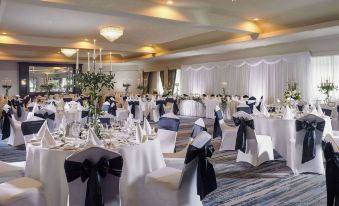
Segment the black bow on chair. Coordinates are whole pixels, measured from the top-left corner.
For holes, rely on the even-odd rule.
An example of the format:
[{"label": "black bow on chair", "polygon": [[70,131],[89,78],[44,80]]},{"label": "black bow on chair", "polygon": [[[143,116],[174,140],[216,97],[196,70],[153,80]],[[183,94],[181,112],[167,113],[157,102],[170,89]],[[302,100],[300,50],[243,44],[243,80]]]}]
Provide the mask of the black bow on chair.
[{"label": "black bow on chair", "polygon": [[216,112],[215,110],[215,119],[213,133],[213,138],[220,137],[222,136],[222,132],[221,127],[219,121],[223,119],[222,111],[221,110],[217,110]]},{"label": "black bow on chair", "polygon": [[[109,113],[115,116],[116,116],[117,106],[116,105],[116,101],[110,100],[109,101],[110,105],[109,109]],[[114,104],[113,106],[111,105]]]},{"label": "black bow on chair", "polygon": [[247,135],[247,127],[248,127],[253,130],[254,130],[254,122],[255,121],[246,119],[246,118],[241,117],[239,118],[233,118],[234,122],[236,126],[239,126],[237,133],[236,143],[235,148],[235,150],[239,150],[243,152],[244,154],[246,151],[246,147]]},{"label": "black bow on chair", "polygon": [[19,117],[19,119],[22,115],[22,109],[24,106],[22,101],[18,100],[14,100],[13,103],[13,107],[16,108],[17,112],[17,117]]},{"label": "black bow on chair", "polygon": [[86,197],[85,202],[85,206],[104,206],[104,201],[102,195],[101,187],[100,182],[103,179],[109,174],[119,177],[121,176],[121,173],[123,164],[123,160],[121,156],[119,156],[112,159],[108,160],[102,157],[96,164],[94,164],[86,158],[82,163],[78,162],[66,160],[64,164],[65,171],[68,182],[71,182],[80,177],[83,183],[88,179],[87,184]]},{"label": "black bow on chair", "polygon": [[50,113],[46,111],[47,112],[44,112],[34,113],[34,117],[35,116],[42,118],[46,120],[47,119],[55,120],[55,113]]},{"label": "black bow on chair", "polygon": [[135,108],[138,104],[139,106],[139,101],[129,101],[128,104],[129,105],[131,106],[131,114],[132,112],[134,119],[135,117],[135,109],[137,108]]},{"label": "black bow on chair", "polygon": [[26,121],[22,122],[21,127],[21,128],[23,135],[27,135],[34,134],[38,133],[38,132],[45,121],[46,120],[39,120],[35,121]]},{"label": "black bow on chair", "polygon": [[330,206],[334,205],[334,201],[337,204],[335,204],[336,206],[339,202],[339,153],[335,152],[334,151],[332,144],[328,142],[324,142],[323,146],[324,154],[326,162],[326,177],[327,197],[327,205]]},{"label": "black bow on chair", "polygon": [[187,153],[185,160],[185,164],[189,163],[196,158],[198,158],[197,179],[197,194],[200,196],[200,200],[204,199],[205,196],[216,189],[217,187],[216,177],[215,172],[213,166],[209,161],[208,158],[212,157],[212,155],[214,151],[214,149],[212,145],[207,145],[199,149],[191,144],[188,148]]},{"label": "black bow on chair", "polygon": [[316,154],[316,135],[315,131],[318,130],[322,132],[323,132],[325,125],[325,121],[323,120],[318,122],[315,120],[310,121],[304,120],[297,120],[296,123],[296,131],[305,130],[307,130],[306,131],[303,142],[302,160],[302,164],[303,163],[307,162],[315,158]]},{"label": "black bow on chair", "polygon": [[159,105],[159,115],[162,116],[165,114],[164,106],[162,106],[166,103],[165,102],[164,100],[157,100],[156,103],[156,105]]},{"label": "black bow on chair", "polygon": [[2,140],[3,140],[9,137],[10,136],[10,132],[11,128],[10,130],[11,125],[10,124],[10,118],[12,118],[9,110],[7,113],[3,109],[2,114],[3,121],[2,136]]}]

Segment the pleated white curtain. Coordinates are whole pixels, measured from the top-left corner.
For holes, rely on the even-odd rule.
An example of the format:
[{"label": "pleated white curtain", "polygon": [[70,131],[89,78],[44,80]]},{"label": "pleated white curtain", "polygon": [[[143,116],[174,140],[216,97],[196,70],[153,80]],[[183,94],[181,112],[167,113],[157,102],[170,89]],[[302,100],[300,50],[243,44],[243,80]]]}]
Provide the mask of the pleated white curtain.
[{"label": "pleated white curtain", "polygon": [[283,98],[283,92],[286,86],[287,81],[297,81],[304,99],[308,101],[311,99],[310,84],[311,84],[308,80],[308,75],[310,72],[310,54],[307,52],[293,54],[248,59],[233,61],[229,61],[190,65],[182,65],[181,84],[181,92],[187,94],[216,94],[221,93],[222,82],[227,82],[227,92],[230,94],[246,95],[245,94],[259,98],[263,95],[267,102],[272,102],[279,98]]},{"label": "pleated white curtain", "polygon": [[[311,66],[310,81],[312,82],[311,87],[311,95],[313,99],[313,101],[317,100],[321,100],[325,98],[325,97],[326,96],[319,92],[318,86],[319,86],[321,82],[326,82],[324,81],[328,80],[338,86],[339,84],[339,55],[335,55],[337,56],[330,56],[312,57],[311,60]],[[339,97],[339,92],[338,90],[331,93],[330,94],[333,99],[338,99]]]}]

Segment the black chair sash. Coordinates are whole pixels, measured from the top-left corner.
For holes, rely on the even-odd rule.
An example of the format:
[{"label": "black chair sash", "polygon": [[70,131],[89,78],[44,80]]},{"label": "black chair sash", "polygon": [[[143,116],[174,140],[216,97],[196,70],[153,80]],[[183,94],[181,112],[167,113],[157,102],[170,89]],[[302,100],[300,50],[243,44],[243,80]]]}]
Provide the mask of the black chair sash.
[{"label": "black chair sash", "polygon": [[180,122],[180,120],[178,119],[173,118],[161,117],[159,121],[158,122],[158,129],[161,129],[173,131],[177,132],[179,128]]},{"label": "black chair sash", "polygon": [[297,105],[298,109],[298,111],[302,112],[303,110],[303,105]]},{"label": "black chair sash", "polygon": [[72,100],[72,98],[63,98],[63,100],[66,104],[66,102],[71,102]]},{"label": "black chair sash", "polygon": [[46,120],[39,120],[37,121],[28,121],[22,122],[21,127],[23,135],[27,135],[34,134],[38,133],[38,132],[45,121]]},{"label": "black chair sash", "polygon": [[215,172],[213,166],[209,161],[208,158],[212,157],[214,150],[213,146],[211,145],[207,145],[201,148],[200,149],[192,145],[189,145],[186,156],[185,160],[185,164],[189,163],[196,158],[198,158],[197,177],[197,193],[200,197],[200,200],[203,200],[207,194],[208,194],[216,189],[217,189],[217,185]]},{"label": "black chair sash", "polygon": [[324,154],[326,162],[326,178],[327,198],[327,204],[328,206],[337,205],[339,204],[339,154],[338,152],[334,152],[332,144],[328,142],[323,142],[324,144],[323,143]]},{"label": "black chair sash", "polygon": [[237,109],[236,107],[237,111],[241,111],[245,112],[249,114],[251,114],[251,108],[249,107],[237,107]]},{"label": "black chair sash", "polygon": [[332,112],[332,110],[330,109],[322,108],[323,113],[327,116],[331,116]]},{"label": "black chair sash", "polygon": [[137,106],[139,105],[139,101],[129,101],[128,104],[129,105],[131,106],[131,112],[133,115],[133,117],[135,117],[135,113],[136,107]]},{"label": "black chair sash", "polygon": [[127,100],[127,96],[123,96],[123,101],[126,101]]},{"label": "black chair sash", "polygon": [[157,100],[156,103],[156,105],[159,105],[159,115],[162,116],[165,114],[164,106],[162,106],[166,103],[165,102],[164,100]]},{"label": "black chair sash", "polygon": [[258,105],[257,107],[256,105],[257,110],[260,111],[261,111],[261,105],[263,100],[263,96],[262,96]]},{"label": "black chair sash", "polygon": [[83,110],[81,113],[81,118],[84,118],[89,116],[89,111],[87,110]]},{"label": "black chair sash", "polygon": [[55,113],[52,112],[50,113],[46,111],[47,112],[41,112],[41,109],[38,113],[34,113],[34,117],[35,116],[42,118],[46,120],[47,119],[55,120]]},{"label": "black chair sash", "polygon": [[247,128],[254,130],[254,122],[253,120],[249,120],[242,117],[236,118],[234,117],[233,119],[236,126],[239,126],[237,133],[236,143],[235,148],[235,150],[239,150],[245,153],[246,151],[247,133]]},{"label": "black chair sash", "polygon": [[207,131],[207,128],[205,127],[199,126],[201,125],[194,124],[192,129],[191,136],[193,138],[194,138],[203,131]]},{"label": "black chair sash", "polygon": [[102,107],[102,111],[107,112],[109,111],[110,105],[105,105],[105,103]]},{"label": "black chair sash", "polygon": [[[109,113],[115,116],[116,116],[117,106],[116,105],[116,101],[111,100],[109,99],[110,106],[109,109]],[[114,104],[113,106],[111,105]]]},{"label": "black chair sash", "polygon": [[22,115],[22,111],[24,106],[22,101],[18,100],[13,100],[13,107],[16,108],[17,112],[17,117],[19,117],[19,119]]},{"label": "black chair sash", "polygon": [[29,112],[32,112],[34,107],[33,106],[29,106],[28,109]]},{"label": "black chair sash", "polygon": [[306,130],[306,131],[303,142],[302,160],[302,164],[303,163],[307,162],[315,158],[316,154],[316,135],[315,131],[318,130],[322,132],[323,132],[325,125],[325,121],[323,120],[319,122],[315,120],[310,121],[304,120],[297,120],[296,123],[296,131]]},{"label": "black chair sash", "polygon": [[339,104],[337,107],[337,111],[339,114]]},{"label": "black chair sash", "polygon": [[83,106],[83,102],[82,98],[80,98],[77,100],[78,104],[79,102],[81,106]]},{"label": "black chair sash", "polygon": [[167,98],[166,101],[165,105],[167,102],[173,103],[173,112],[176,116],[178,114],[179,110],[178,103],[177,105],[177,100],[173,98]]},{"label": "black chair sash", "polygon": [[99,120],[101,124],[105,124],[110,125],[110,118],[99,118]]},{"label": "black chair sash", "polygon": [[2,135],[2,140],[7,139],[10,135],[11,126],[10,122],[10,118],[12,118],[10,112],[7,112],[7,114],[4,110],[2,113],[3,122]]},{"label": "black chair sash", "polygon": [[222,132],[221,128],[220,123],[219,121],[223,119],[223,115],[221,110],[217,110],[219,111],[215,111],[215,118],[213,132],[213,138],[220,137],[222,136]]},{"label": "black chair sash", "polygon": [[119,177],[121,176],[123,161],[122,157],[118,155],[118,157],[108,160],[102,157],[95,165],[87,159],[82,162],[69,161],[67,160],[65,161],[64,166],[67,179],[68,182],[71,182],[80,177],[83,183],[88,179],[87,184],[86,197],[85,202],[85,206],[104,206],[104,200],[102,195],[101,186],[101,181],[109,174]]}]

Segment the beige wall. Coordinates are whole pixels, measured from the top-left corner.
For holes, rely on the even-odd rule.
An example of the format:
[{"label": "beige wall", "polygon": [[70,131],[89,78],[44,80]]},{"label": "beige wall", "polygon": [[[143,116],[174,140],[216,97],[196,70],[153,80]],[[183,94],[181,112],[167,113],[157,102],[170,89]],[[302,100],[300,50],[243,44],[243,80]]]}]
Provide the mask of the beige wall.
[{"label": "beige wall", "polygon": [[[11,95],[15,95],[19,93],[19,80],[18,69],[18,65],[16,62],[6,61],[0,61],[0,84],[2,85],[2,80],[4,80],[6,78],[12,80],[12,87],[9,91],[10,96]],[[3,89],[1,85],[0,88],[0,95],[4,95],[5,93],[5,89]]]}]

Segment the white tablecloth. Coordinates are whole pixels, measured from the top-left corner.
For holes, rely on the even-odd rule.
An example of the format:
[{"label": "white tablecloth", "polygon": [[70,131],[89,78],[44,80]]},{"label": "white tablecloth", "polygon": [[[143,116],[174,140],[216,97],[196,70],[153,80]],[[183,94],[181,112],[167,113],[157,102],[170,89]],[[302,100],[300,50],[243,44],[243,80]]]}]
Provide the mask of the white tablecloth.
[{"label": "white tablecloth", "polygon": [[[257,135],[266,135],[271,136],[274,148],[284,159],[288,161],[289,157],[289,139],[296,139],[296,129],[295,124],[296,120],[287,120],[270,118],[258,117],[254,117],[255,131]],[[324,138],[328,134],[333,134],[331,120],[329,117],[325,117],[325,126],[323,136]]]},{"label": "white tablecloth", "polygon": [[215,107],[220,104],[221,101],[217,99],[206,99],[208,100],[204,100],[205,106],[206,106],[205,111],[205,117],[208,118],[213,118],[215,117],[214,110],[215,112]]},{"label": "white tablecloth", "polygon": [[180,115],[187,116],[201,117],[205,117],[205,110],[204,105],[196,101],[192,100],[183,100],[181,101],[180,102],[180,107],[179,109]]},{"label": "white tablecloth", "polygon": [[[41,146],[35,146],[28,142],[27,147],[26,176],[36,179],[42,182],[44,188],[44,192],[48,206],[67,206],[68,186],[64,170],[64,162],[67,156],[73,154],[76,150],[62,150],[41,148]],[[141,147],[145,147],[144,151],[149,151],[144,153],[138,153],[139,166],[144,164],[146,168],[151,169],[150,166],[154,166],[157,169],[164,166],[162,161],[159,160],[159,156],[153,155],[153,151],[157,151],[160,150],[160,145],[158,139],[154,140],[151,140],[146,143],[129,147],[129,152],[134,152],[132,151]],[[136,168],[135,178],[134,173],[128,172],[128,181],[120,181],[120,185],[124,188],[133,189],[133,182],[140,174],[141,168]],[[123,173],[127,171],[125,167],[123,169]],[[125,177],[126,173],[121,175]]]}]

